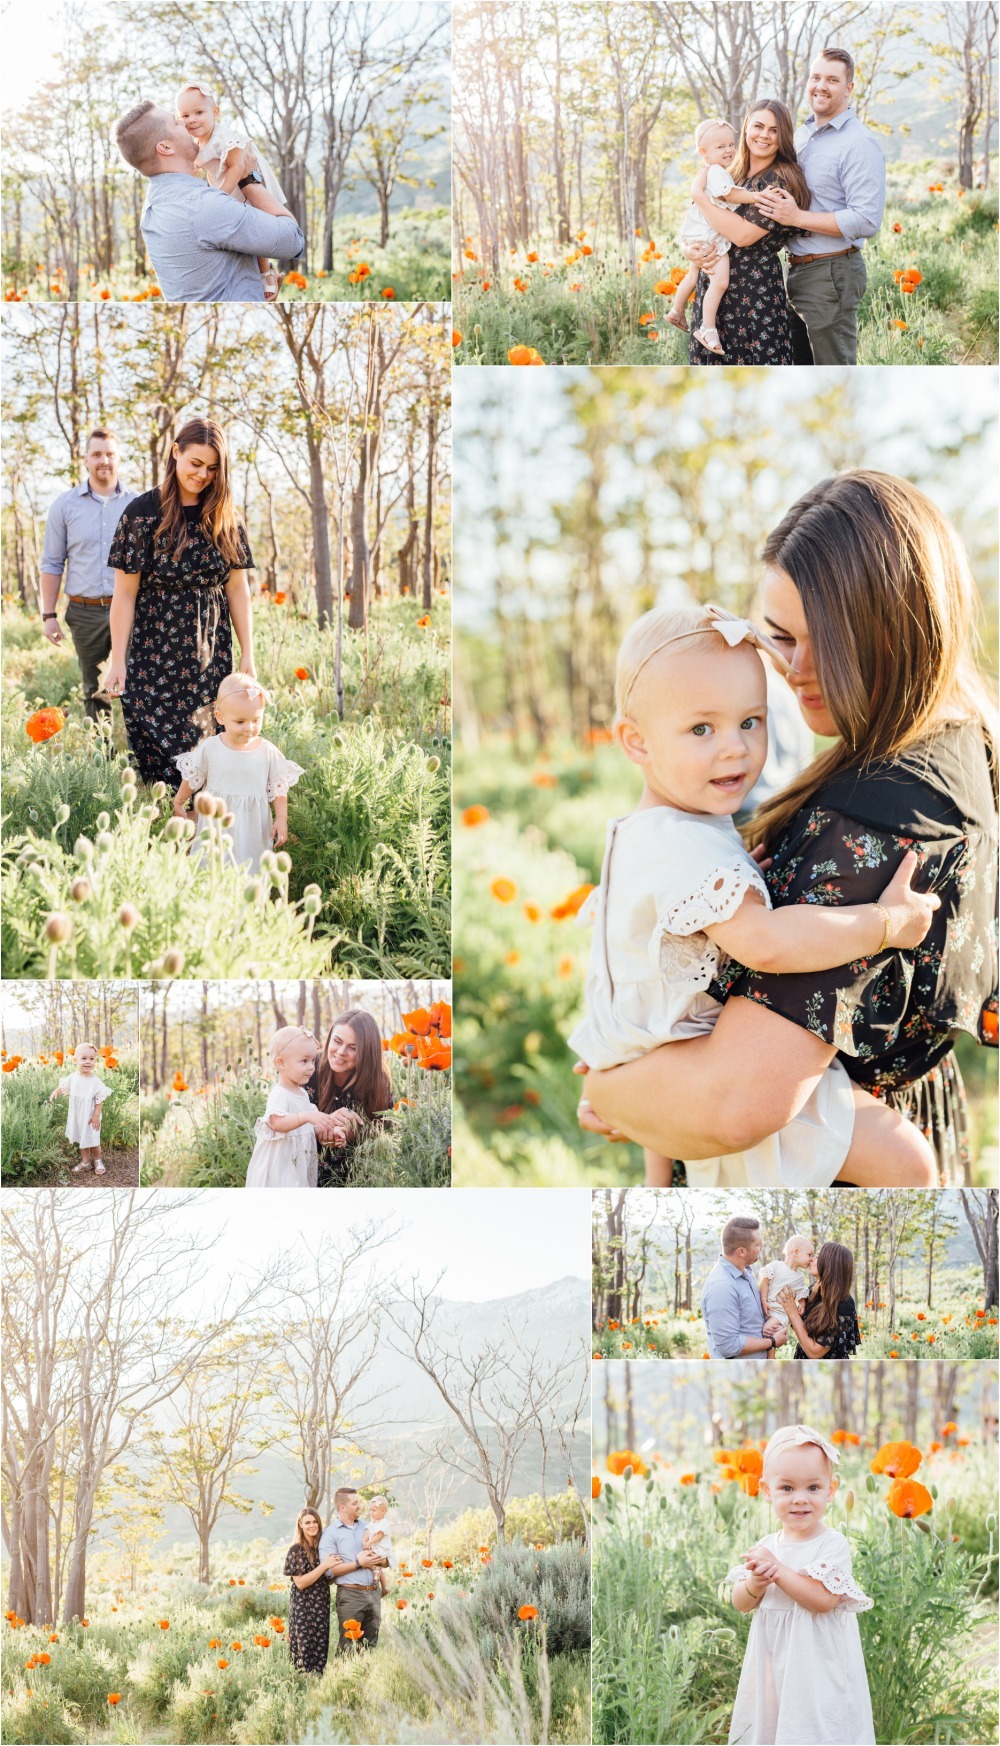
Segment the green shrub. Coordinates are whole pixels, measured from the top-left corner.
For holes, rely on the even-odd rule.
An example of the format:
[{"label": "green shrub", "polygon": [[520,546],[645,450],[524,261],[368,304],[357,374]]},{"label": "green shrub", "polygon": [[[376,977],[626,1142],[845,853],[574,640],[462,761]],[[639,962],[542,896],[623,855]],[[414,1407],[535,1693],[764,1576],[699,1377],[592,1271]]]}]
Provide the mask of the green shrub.
[{"label": "green shrub", "polygon": [[[589,1561],[584,1550],[574,1542],[560,1543],[540,1553],[521,1542],[494,1546],[491,1562],[470,1596],[469,1611],[483,1655],[491,1659],[499,1654],[502,1643],[521,1631],[529,1635],[544,1627],[547,1650],[552,1654],[580,1654],[589,1652],[591,1607]],[[518,1610],[525,1605],[538,1607],[538,1620],[519,1623]]]}]

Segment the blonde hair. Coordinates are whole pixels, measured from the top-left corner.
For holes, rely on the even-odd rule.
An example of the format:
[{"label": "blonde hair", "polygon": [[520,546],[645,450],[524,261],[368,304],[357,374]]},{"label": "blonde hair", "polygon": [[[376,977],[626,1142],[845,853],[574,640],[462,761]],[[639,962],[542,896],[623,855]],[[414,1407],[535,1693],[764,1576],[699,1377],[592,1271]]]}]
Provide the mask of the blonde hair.
[{"label": "blonde hair", "polygon": [[791,1265],[790,1256],[797,1250],[803,1247],[809,1247],[812,1240],[807,1236],[799,1234],[794,1234],[789,1237],[784,1246],[783,1253],[785,1263]]},{"label": "blonde hair", "polygon": [[800,1424],[780,1427],[772,1434],[763,1452],[763,1472],[766,1476],[768,1461],[789,1448],[815,1445],[831,1464],[831,1473],[839,1463],[839,1456],[836,1449],[828,1439],[808,1426]]},{"label": "blonde hair", "polygon": [[229,699],[241,698],[252,701],[259,696],[265,705],[271,703],[271,695],[261,683],[251,676],[240,672],[235,672],[227,675],[220,683],[215,701],[215,707]]},{"label": "blonde hair", "polygon": [[655,656],[672,643],[704,636],[706,644],[724,647],[705,608],[696,606],[671,609],[656,608],[642,615],[627,631],[618,650],[615,680],[615,699],[617,720],[621,720],[626,714],[630,697],[640,673]]},{"label": "blonde hair", "polygon": [[702,120],[696,127],[694,136],[695,146],[700,149],[702,143],[707,134],[714,129],[723,128],[732,133],[735,139],[735,130],[730,123],[719,117]]},{"label": "blonde hair", "polygon": [[197,80],[189,80],[176,91],[174,102],[176,115],[180,98],[186,90],[195,90],[208,101],[213,108],[219,108],[219,102],[213,91]]},{"label": "blonde hair", "polygon": [[71,1052],[75,1060],[81,1049],[90,1049],[96,1054],[100,1053],[98,1046],[88,1041],[82,1041],[75,1044]]},{"label": "blonde hair", "polygon": [[269,1048],[269,1056],[276,1070],[282,1054],[296,1038],[306,1037],[315,1044],[318,1052],[319,1048],[319,1043],[312,1033],[304,1027],[298,1026],[283,1026],[278,1028],[270,1039]]}]

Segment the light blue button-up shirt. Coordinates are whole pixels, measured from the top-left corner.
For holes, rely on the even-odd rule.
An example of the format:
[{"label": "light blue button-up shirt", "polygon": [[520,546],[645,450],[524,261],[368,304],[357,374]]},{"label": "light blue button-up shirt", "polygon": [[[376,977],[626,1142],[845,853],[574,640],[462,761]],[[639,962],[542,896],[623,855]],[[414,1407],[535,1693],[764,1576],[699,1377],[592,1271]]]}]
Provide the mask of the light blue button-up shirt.
[{"label": "light blue button-up shirt", "polygon": [[[319,1542],[320,1561],[332,1553],[345,1562],[355,1562],[363,1550],[363,1541],[370,1524],[362,1519],[351,1525],[344,1524],[338,1519],[324,1529]],[[378,1571],[362,1567],[334,1577],[334,1583],[376,1588],[379,1584]]]},{"label": "light blue button-up shirt", "polygon": [[64,589],[67,594],[99,599],[111,596],[114,588],[114,570],[107,561],[112,540],[124,510],[137,494],[119,481],[112,496],[103,497],[93,492],[88,479],[56,498],[48,511],[40,569],[44,573],[64,576]]},{"label": "light blue button-up shirt", "polygon": [[749,1268],[742,1271],[721,1255],[704,1284],[701,1301],[710,1355],[716,1359],[733,1359],[743,1356],[748,1360],[766,1360],[767,1350],[744,1354],[743,1349],[746,1338],[761,1338],[765,1319],[756,1282]]},{"label": "light blue button-up shirt", "polygon": [[834,214],[841,237],[815,233],[792,236],[787,247],[793,263],[796,255],[839,253],[846,244],[860,248],[864,238],[877,234],[882,222],[886,193],[886,169],[884,157],[874,138],[849,108],[819,126],[813,116],[796,130],[793,142],[811,194],[810,210]]},{"label": "light blue button-up shirt", "polygon": [[305,237],[295,218],[269,215],[210,186],[194,175],[168,171],[150,178],[140,227],[164,296],[169,301],[262,302],[264,297],[257,257],[297,258],[304,248]]}]

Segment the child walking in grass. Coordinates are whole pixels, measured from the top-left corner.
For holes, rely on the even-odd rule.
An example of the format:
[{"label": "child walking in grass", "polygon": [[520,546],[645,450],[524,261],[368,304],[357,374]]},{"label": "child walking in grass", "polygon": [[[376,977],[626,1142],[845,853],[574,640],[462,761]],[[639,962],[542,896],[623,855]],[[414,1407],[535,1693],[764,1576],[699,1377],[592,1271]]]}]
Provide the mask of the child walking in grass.
[{"label": "child walking in grass", "polygon": [[[782,1322],[787,1332],[789,1325],[789,1317],[778,1296],[786,1289],[792,1290],[797,1308],[801,1314],[813,1282],[808,1272],[815,1259],[815,1246],[809,1237],[793,1234],[784,1245],[783,1260],[774,1260],[761,1269],[757,1279],[762,1311],[766,1320],[769,1316]],[[772,1347],[766,1355],[768,1359],[776,1359],[776,1348]]]},{"label": "child walking in grass", "polygon": [[331,1120],[315,1107],[304,1088],[314,1073],[319,1045],[310,1032],[299,1026],[283,1026],[272,1035],[268,1050],[277,1078],[268,1096],[265,1113],[254,1126],[255,1145],[248,1165],[245,1186],[249,1188],[315,1188],[317,1184],[317,1129],[325,1136]]},{"label": "child walking in grass", "polygon": [[760,1490],[778,1516],[779,1531],[764,1535],[724,1579],[733,1585],[732,1603],[738,1612],[753,1614],[729,1735],[729,1746],[875,1746],[874,1722],[857,1614],[874,1605],[853,1580],[850,1547],[843,1533],[826,1526],[823,1519],[835,1493],[838,1452],[827,1439],[807,1426],[795,1425],[778,1428],[765,1446]]},{"label": "child walking in grass", "polygon": [[[265,689],[247,674],[231,673],[221,683],[211,713],[220,731],[208,733],[192,750],[174,757],[182,778],[174,800],[174,815],[185,817],[192,798],[203,789],[206,801],[213,797],[225,803],[225,829],[232,841],[231,856],[235,864],[257,872],[263,853],[288,840],[287,799],[289,790],[304,772],[261,735],[265,706],[271,700]],[[209,828],[214,808],[194,804],[199,826],[194,846]]]},{"label": "child walking in grass", "polygon": [[[580,911],[580,920],[594,922],[584,1019],[568,1040],[588,1068],[604,1069],[637,1059],[663,1044],[709,1032],[723,1009],[708,991],[724,952],[749,969],[774,972],[819,971],[879,955],[889,946],[916,947],[924,937],[939,899],[910,888],[918,859],[909,851],[877,902],[840,907],[794,904],[772,911],[760,864],[744,849],[732,820],[761,774],[767,751],[766,673],[757,647],[764,644],[781,665],[784,658],[751,624],[713,607],[648,612],[628,631],[617,657],[615,736],[626,757],[644,771],[644,788],[636,810],[609,823],[600,884]],[[850,1081],[841,1063],[833,1061],[788,1126],[738,1157],[686,1163],[689,1185],[829,1186],[845,1166],[858,1186],[931,1186],[935,1180],[934,1159],[924,1135]],[[651,1185],[671,1184],[673,1161],[646,1150],[646,1182]]]},{"label": "child walking in grass", "polygon": [[[222,118],[219,106],[212,92],[199,84],[190,84],[179,90],[175,102],[175,113],[199,147],[195,168],[202,170],[211,186],[243,202],[241,183],[254,170],[267,191],[284,206],[286,202],[281,187],[250,139],[246,130]],[[269,259],[258,258],[265,301],[275,301],[278,291],[278,275]]]},{"label": "child walking in grass", "polygon": [[50,1103],[63,1096],[68,1098],[66,1138],[80,1147],[80,1160],[73,1168],[74,1175],[92,1169],[98,1176],[106,1173],[101,1152],[101,1119],[103,1102],[111,1095],[111,1089],[97,1074],[98,1049],[91,1044],[82,1042],[73,1050],[74,1072],[60,1080],[50,1096]]}]

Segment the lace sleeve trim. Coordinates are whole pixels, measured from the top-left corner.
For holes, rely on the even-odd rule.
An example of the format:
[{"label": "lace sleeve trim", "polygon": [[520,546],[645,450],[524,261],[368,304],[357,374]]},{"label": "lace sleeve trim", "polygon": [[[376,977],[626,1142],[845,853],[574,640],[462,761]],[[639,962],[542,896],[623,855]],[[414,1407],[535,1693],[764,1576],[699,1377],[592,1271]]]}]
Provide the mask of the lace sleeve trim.
[{"label": "lace sleeve trim", "polygon": [[744,1580],[748,1575],[745,1566],[741,1565],[732,1568],[728,1571],[723,1579],[724,1585],[734,1586],[739,1582]]},{"label": "lace sleeve trim", "polygon": [[268,799],[273,800],[278,797],[286,797],[290,789],[304,773],[304,769],[292,761],[281,756],[268,783]]},{"label": "lace sleeve trim", "polygon": [[832,1593],[843,1597],[846,1609],[852,1612],[862,1612],[870,1610],[874,1604],[872,1598],[868,1597],[854,1581],[852,1576],[840,1566],[830,1560],[819,1558],[803,1569],[803,1574],[821,1582]]},{"label": "lace sleeve trim", "polygon": [[757,890],[765,901],[769,901],[766,885],[757,868],[741,859],[713,869],[693,892],[669,906],[659,922],[659,930],[680,935],[689,935],[731,918],[750,889]]},{"label": "lace sleeve trim", "polygon": [[199,754],[197,749],[174,756],[174,760],[182,777],[194,791],[203,787],[206,779]]},{"label": "lace sleeve trim", "polygon": [[276,1132],[270,1125],[267,1115],[258,1118],[253,1131],[255,1140],[273,1140],[281,1137]]}]

